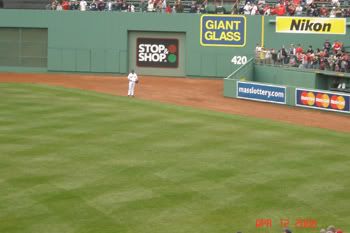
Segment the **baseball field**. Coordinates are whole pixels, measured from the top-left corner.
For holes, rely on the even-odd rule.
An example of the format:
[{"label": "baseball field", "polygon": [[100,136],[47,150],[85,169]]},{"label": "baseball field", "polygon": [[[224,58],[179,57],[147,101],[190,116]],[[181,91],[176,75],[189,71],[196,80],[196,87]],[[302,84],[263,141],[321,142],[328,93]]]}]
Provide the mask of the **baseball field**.
[{"label": "baseball field", "polygon": [[[292,232],[311,233],[332,224],[346,232],[350,230],[350,143],[349,116],[224,98],[219,87],[222,81],[210,80],[173,79],[163,91],[151,89],[154,79],[143,78],[136,90],[136,98],[125,97],[127,85],[126,78],[82,77],[79,83],[69,75],[53,76],[44,80],[40,75],[24,77],[20,75],[1,74],[0,91],[0,233],[137,233],[234,233],[240,230],[244,233],[281,232],[280,219],[288,219]],[[295,226],[298,220],[313,220],[317,226]],[[261,219],[271,220],[271,227],[257,227],[256,223]],[[208,90],[197,87],[201,83],[213,88]],[[109,82],[101,94],[102,82]],[[173,93],[182,93],[188,97],[182,98]],[[220,110],[219,104],[230,103]],[[179,82],[185,82],[186,86],[179,86]],[[182,104],[184,99],[191,104]],[[17,81],[24,83],[8,83]]]}]

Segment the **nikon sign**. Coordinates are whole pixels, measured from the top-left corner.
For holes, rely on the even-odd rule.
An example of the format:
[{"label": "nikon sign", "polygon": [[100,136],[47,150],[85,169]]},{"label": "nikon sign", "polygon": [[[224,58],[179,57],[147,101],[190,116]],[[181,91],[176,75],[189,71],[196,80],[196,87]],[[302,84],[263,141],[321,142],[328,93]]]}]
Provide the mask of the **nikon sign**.
[{"label": "nikon sign", "polygon": [[345,35],[346,33],[346,18],[327,18],[305,17],[276,17],[276,33],[291,33],[314,34],[324,34]]}]

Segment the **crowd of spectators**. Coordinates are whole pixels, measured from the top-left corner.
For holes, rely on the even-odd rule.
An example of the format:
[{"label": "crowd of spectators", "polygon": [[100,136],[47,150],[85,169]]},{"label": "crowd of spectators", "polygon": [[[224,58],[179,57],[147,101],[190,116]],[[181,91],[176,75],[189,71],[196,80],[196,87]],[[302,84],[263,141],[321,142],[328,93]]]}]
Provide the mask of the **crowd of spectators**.
[{"label": "crowd of spectators", "polygon": [[303,69],[315,69],[338,72],[343,72],[350,73],[350,54],[345,51],[344,44],[340,41],[337,40],[333,42],[326,40],[321,48],[314,49],[312,45],[309,45],[306,49],[300,44],[296,45],[292,44],[287,48],[284,46],[278,50],[274,48],[270,49],[261,47],[258,43],[255,49],[256,62],[262,64],[281,65]]},{"label": "crowd of spectators", "polygon": [[320,0],[276,0],[275,4],[268,3],[263,0],[245,0],[245,2],[238,0],[234,0],[228,4],[221,4],[222,2],[218,0],[215,0],[209,4],[207,0],[187,0],[185,4],[180,0],[141,0],[137,1],[117,0],[93,0],[89,1],[83,0],[51,0],[51,4],[49,4],[47,8],[53,10],[69,10],[92,11],[112,11],[135,12],[137,7],[138,12],[182,13],[186,7],[186,12],[193,13],[206,13],[229,14],[260,15],[275,15],[280,16],[284,15],[295,16],[300,16],[302,15],[320,17],[350,17],[350,0],[342,0],[342,5],[340,0],[330,0],[327,5],[323,3],[321,5]]},{"label": "crowd of spectators", "polygon": [[311,44],[305,50],[300,43],[296,45],[292,44],[287,48],[284,46],[277,50],[274,48],[270,49],[261,47],[260,45],[257,45],[255,50],[256,56],[257,61],[260,63],[278,65],[284,65],[292,67],[296,67],[306,69],[316,69],[333,71],[340,72],[350,72],[350,54],[345,51],[343,43],[337,40],[332,43],[328,39],[324,43],[322,48],[314,49]]},{"label": "crowd of spectators", "polygon": [[[250,15],[273,15],[282,16],[286,15],[291,16],[301,16],[303,15],[317,17],[350,17],[350,8],[348,2],[344,1],[342,6],[340,0],[335,0],[327,1],[323,2],[315,0],[279,0],[275,5],[271,5],[265,2],[265,0],[258,0],[255,3],[254,0],[247,0],[244,6],[240,8],[236,7],[233,7],[233,12],[231,13]],[[326,6],[325,2],[329,2]]]},{"label": "crowd of spectators", "polygon": [[[69,0],[51,0],[51,3],[47,7],[47,9],[60,11],[63,10],[69,10],[92,11],[113,11],[130,12],[134,12],[137,5],[139,12],[151,12],[174,13],[180,13],[184,12],[184,6],[181,0],[175,0],[171,6],[166,0],[142,0],[137,4],[131,4],[124,0],[95,0],[89,1],[83,0],[79,1],[75,0],[67,1]],[[207,0],[204,0],[201,4],[197,4],[194,0],[189,7],[189,13],[204,13],[207,5]]]},{"label": "crowd of spectators", "polygon": [[322,228],[320,231],[320,233],[342,233],[344,232],[340,229],[335,229],[337,228],[333,225],[331,225],[326,228],[327,229]]},{"label": "crowd of spectators", "polygon": [[51,10],[55,10],[59,11],[66,10],[70,10],[91,11],[108,11],[117,10],[125,12],[133,12],[135,11],[135,7],[136,6],[127,4],[126,1],[119,0],[117,1],[109,1],[105,2],[104,0],[92,0],[91,2],[87,2],[86,0],[77,1],[59,0],[51,0],[51,2],[48,6],[47,8]]}]

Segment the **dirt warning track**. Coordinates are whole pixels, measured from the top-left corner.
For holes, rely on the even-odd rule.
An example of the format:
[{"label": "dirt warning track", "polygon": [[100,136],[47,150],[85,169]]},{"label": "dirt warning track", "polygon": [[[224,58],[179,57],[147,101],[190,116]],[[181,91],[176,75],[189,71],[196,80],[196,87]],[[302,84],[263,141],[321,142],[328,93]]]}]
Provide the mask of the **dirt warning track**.
[{"label": "dirt warning track", "polygon": [[[350,115],[340,114],[332,112],[328,112],[264,103],[228,98],[223,97],[223,80],[196,79],[180,78],[141,76],[140,81],[135,90],[136,98],[193,107],[246,116],[268,119],[295,124],[307,126],[323,128],[343,132],[350,132]],[[88,90],[120,96],[126,96],[128,82],[125,76],[121,77],[96,75],[64,74],[33,74],[11,73],[0,73],[0,82],[23,83],[36,83]]]}]

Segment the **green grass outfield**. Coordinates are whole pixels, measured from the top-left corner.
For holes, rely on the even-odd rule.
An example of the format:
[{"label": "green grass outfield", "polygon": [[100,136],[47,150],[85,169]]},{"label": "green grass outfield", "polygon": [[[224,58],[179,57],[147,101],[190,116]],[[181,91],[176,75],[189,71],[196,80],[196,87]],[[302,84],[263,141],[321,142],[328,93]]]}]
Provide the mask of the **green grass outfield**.
[{"label": "green grass outfield", "polygon": [[[279,220],[288,218],[293,232],[318,232],[320,228],[332,224],[348,232],[350,228],[350,134],[333,132],[328,130],[295,126],[276,122],[144,101],[125,97],[119,97],[85,91],[27,84],[0,84],[0,233],[7,233],[217,233],[235,233],[240,230],[244,233],[280,232]],[[318,229],[295,228],[296,219],[313,219],[317,221]],[[255,223],[260,218],[272,220],[272,229],[257,229]]]}]

